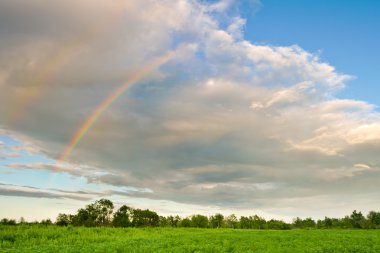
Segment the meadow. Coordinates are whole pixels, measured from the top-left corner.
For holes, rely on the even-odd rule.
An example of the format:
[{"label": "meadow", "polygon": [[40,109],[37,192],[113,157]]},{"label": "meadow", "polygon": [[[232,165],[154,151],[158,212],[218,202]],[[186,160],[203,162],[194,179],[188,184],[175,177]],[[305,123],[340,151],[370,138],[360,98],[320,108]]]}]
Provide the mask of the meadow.
[{"label": "meadow", "polygon": [[45,226],[41,225],[26,225],[12,226],[0,225],[0,252],[322,252],[380,252],[380,230],[318,230],[314,229],[272,230],[211,229],[191,228],[128,228],[94,227],[90,228],[69,226],[63,227],[52,225]]}]

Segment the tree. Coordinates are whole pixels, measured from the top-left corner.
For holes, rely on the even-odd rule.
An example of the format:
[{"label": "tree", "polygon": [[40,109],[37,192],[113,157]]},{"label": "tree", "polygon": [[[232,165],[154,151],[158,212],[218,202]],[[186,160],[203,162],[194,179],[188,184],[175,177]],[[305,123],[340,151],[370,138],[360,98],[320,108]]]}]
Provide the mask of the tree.
[{"label": "tree", "polygon": [[302,223],[303,223],[303,228],[315,228],[316,226],[316,224],[314,220],[310,217],[305,219],[304,219]]},{"label": "tree", "polygon": [[132,225],[136,227],[147,227],[145,226],[155,227],[159,225],[159,217],[157,213],[153,211],[147,210],[149,209],[144,210],[138,209],[133,209],[132,214]]},{"label": "tree", "polygon": [[380,212],[370,211],[368,215],[367,216],[367,220],[368,220],[370,224],[370,228],[379,228],[380,226]]},{"label": "tree", "polygon": [[268,221],[267,222],[267,227],[268,229],[279,230],[287,230],[291,229],[291,225],[284,222],[284,221],[272,219]]},{"label": "tree", "polygon": [[208,220],[207,216],[202,215],[198,214],[197,215],[193,215],[191,218],[192,225],[193,227],[204,228],[208,227]]},{"label": "tree", "polygon": [[192,225],[192,223],[190,219],[189,218],[185,218],[181,220],[180,219],[179,226],[180,227],[191,227]]},{"label": "tree", "polygon": [[215,214],[216,215],[210,217],[209,221],[210,225],[210,227],[215,228],[219,228],[223,226],[224,218],[224,216],[222,214],[219,213]]},{"label": "tree", "polygon": [[353,228],[363,228],[365,222],[365,218],[361,212],[357,212],[355,209],[352,214],[350,216],[350,220]]},{"label": "tree", "polygon": [[44,219],[46,220],[41,220],[40,224],[45,225],[51,225],[54,223],[49,219]]},{"label": "tree", "polygon": [[174,227],[178,227],[181,220],[181,219],[178,215],[176,216],[169,216],[167,217],[167,221],[169,225],[169,226]]},{"label": "tree", "polygon": [[293,220],[293,227],[298,228],[304,229],[305,228],[315,228],[316,226],[316,225],[315,221],[311,218],[310,217],[303,220],[301,218],[297,217],[297,218]]},{"label": "tree", "polygon": [[163,216],[159,216],[159,226],[162,227],[169,227],[170,225],[167,217]]},{"label": "tree", "polygon": [[75,226],[86,226],[88,227],[95,226],[95,221],[96,217],[91,216],[91,214],[88,209],[80,208],[82,209],[78,209],[77,214],[73,216],[72,220],[72,224]]},{"label": "tree", "polygon": [[325,228],[332,228],[333,226],[333,220],[332,219],[325,216],[324,222]]},{"label": "tree", "polygon": [[67,225],[71,224],[70,215],[59,213],[56,219],[56,223],[55,224],[59,226],[69,226]]},{"label": "tree", "polygon": [[293,218],[293,222],[292,224],[294,228],[303,228],[303,226],[302,219],[298,217],[297,216],[294,220]]},{"label": "tree", "polygon": [[317,229],[321,229],[326,228],[325,223],[325,221],[323,220],[318,219],[316,223],[316,225]]},{"label": "tree", "polygon": [[252,229],[252,222],[250,218],[250,217],[241,216],[239,222],[241,230],[242,229]]},{"label": "tree", "polygon": [[264,218],[257,216],[259,215],[254,215],[252,218],[252,216],[250,217],[252,221],[252,228],[257,229],[264,229],[266,226],[266,220]]},{"label": "tree", "polygon": [[19,222],[19,224],[26,224],[27,223],[24,218],[25,217],[20,217]]},{"label": "tree", "polygon": [[133,211],[133,209],[125,205],[124,205],[120,207],[114,214],[112,222],[113,226],[118,227],[128,227],[132,225],[131,220],[131,215]]},{"label": "tree", "polygon": [[111,217],[113,210],[113,204],[110,200],[104,199],[100,199],[91,204],[87,205],[84,209],[82,208],[78,210],[76,215],[73,217],[72,221],[73,225],[80,226],[89,226],[87,227],[96,226],[105,226],[111,224]]},{"label": "tree", "polygon": [[327,218],[331,220],[331,228],[338,228],[342,227],[342,224],[341,219],[335,218]]},{"label": "tree", "polygon": [[[352,224],[353,224],[350,216],[345,216],[344,218],[338,219],[337,220],[338,222],[337,223],[337,227],[348,229],[346,228],[353,228]],[[334,221],[333,219],[333,225],[334,223],[335,222],[337,221]]]},{"label": "tree", "polygon": [[316,226],[319,229],[329,229],[333,227],[333,219],[331,218],[329,218],[325,216],[324,220],[318,220]]},{"label": "tree", "polygon": [[229,215],[229,216],[225,218],[225,226],[228,228],[238,228],[238,221],[235,214],[233,214]]},{"label": "tree", "polygon": [[3,218],[0,222],[0,224],[5,225],[16,225],[16,220],[12,219]]},{"label": "tree", "polygon": [[113,212],[114,205],[113,205],[112,201],[111,201],[107,199],[100,199],[91,205],[90,204],[91,208],[89,207],[90,212],[93,211],[93,216],[96,217],[95,220],[96,225],[101,226],[103,226],[111,224],[111,216]]}]

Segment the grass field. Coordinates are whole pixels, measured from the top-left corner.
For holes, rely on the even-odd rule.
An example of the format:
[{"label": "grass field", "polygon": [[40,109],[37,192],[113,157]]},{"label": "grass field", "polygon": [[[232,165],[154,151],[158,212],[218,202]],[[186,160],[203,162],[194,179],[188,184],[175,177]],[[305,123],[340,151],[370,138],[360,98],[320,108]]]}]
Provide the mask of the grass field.
[{"label": "grass field", "polygon": [[380,252],[380,230],[289,230],[288,231],[215,229],[175,228],[87,228],[28,225],[23,226],[0,226],[0,252],[340,252]]}]

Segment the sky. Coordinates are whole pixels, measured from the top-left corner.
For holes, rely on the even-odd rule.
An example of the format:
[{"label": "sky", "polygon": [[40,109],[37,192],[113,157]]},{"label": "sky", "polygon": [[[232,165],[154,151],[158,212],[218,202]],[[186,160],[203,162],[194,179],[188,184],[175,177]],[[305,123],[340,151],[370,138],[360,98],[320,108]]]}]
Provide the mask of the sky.
[{"label": "sky", "polygon": [[85,0],[81,1],[5,0],[0,2],[0,186],[1,217],[32,220],[55,219],[58,213],[70,213],[100,198],[108,198],[118,206],[125,204],[137,208],[148,208],[162,215],[178,214],[184,217],[196,213],[208,215],[216,213],[244,215],[258,214],[264,217],[290,220],[294,217],[342,217],[355,209],[360,211],[380,210],[378,183],[380,176],[380,126],[378,73],[380,36],[377,30],[380,19],[380,3],[373,1],[276,1],[272,0],[216,1],[194,0]]}]

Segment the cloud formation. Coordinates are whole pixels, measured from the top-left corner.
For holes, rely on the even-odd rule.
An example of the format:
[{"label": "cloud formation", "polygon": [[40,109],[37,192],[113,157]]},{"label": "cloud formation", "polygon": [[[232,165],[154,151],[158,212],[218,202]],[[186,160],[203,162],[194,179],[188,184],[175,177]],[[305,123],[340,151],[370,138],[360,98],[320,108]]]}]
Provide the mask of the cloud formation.
[{"label": "cloud formation", "polygon": [[84,201],[92,199],[91,197],[87,196],[88,194],[84,192],[65,192],[58,190],[44,190],[33,187],[27,186],[18,186],[10,184],[6,184],[0,183],[0,195],[4,196],[25,197],[41,198],[56,199],[66,199],[79,200]]},{"label": "cloud formation", "polygon": [[[362,101],[335,98],[350,76],[336,72],[334,67],[296,45],[288,47],[257,45],[243,39],[244,19],[236,15],[227,17],[228,25],[222,24],[219,13],[228,13],[231,1],[208,4],[191,0],[165,1],[138,0],[118,1],[66,1],[57,5],[43,0],[22,1],[1,1],[0,6],[0,125],[6,133],[29,141],[42,153],[53,159],[58,158],[79,126],[97,105],[136,71],[152,60],[175,49],[175,54],[169,61],[137,82],[104,113],[73,152],[67,166],[74,166],[74,170],[43,165],[36,169],[59,170],[77,176],[86,176],[90,181],[152,190],[131,192],[136,197],[171,200],[183,203],[208,204],[238,208],[259,207],[263,210],[272,209],[272,202],[284,204],[284,210],[296,204],[286,199],[310,199],[328,203],[345,194],[375,194],[378,190],[374,187],[379,178],[380,116],[375,106]],[[86,166],[103,172],[98,174],[86,173]],[[30,8],[25,13],[26,3]],[[8,167],[21,168],[13,164]]]}]

